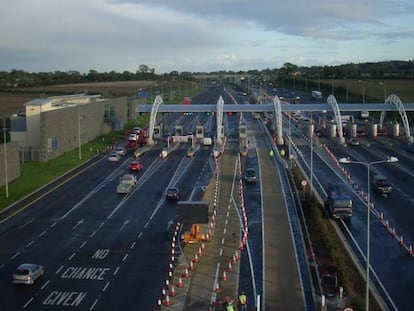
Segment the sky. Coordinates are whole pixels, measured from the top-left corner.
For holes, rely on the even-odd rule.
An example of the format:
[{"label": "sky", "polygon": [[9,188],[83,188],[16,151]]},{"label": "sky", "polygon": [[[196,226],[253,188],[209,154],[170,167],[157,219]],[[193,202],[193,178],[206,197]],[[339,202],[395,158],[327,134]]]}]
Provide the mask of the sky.
[{"label": "sky", "polygon": [[186,71],[195,72],[262,70],[280,68],[287,62],[300,66],[323,66],[392,60],[414,60],[414,1],[407,0],[207,0],[37,0],[0,0],[0,71],[21,70],[32,72],[77,71],[84,73],[94,70],[101,72],[136,72],[142,63],[154,69],[157,74]]}]

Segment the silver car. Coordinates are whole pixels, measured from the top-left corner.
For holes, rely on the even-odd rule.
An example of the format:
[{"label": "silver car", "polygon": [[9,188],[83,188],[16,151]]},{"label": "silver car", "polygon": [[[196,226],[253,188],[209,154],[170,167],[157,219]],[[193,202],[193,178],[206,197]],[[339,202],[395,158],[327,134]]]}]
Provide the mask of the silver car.
[{"label": "silver car", "polygon": [[21,264],[16,270],[13,275],[13,283],[16,284],[28,284],[32,285],[36,279],[44,275],[44,267],[40,265],[29,263],[24,263],[26,264]]}]

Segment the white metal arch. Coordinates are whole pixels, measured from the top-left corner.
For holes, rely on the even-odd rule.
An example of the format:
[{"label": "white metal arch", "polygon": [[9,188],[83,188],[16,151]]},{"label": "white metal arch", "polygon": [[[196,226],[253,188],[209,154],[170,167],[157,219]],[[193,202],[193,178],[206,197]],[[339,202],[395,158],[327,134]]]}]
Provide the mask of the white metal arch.
[{"label": "white metal arch", "polygon": [[221,94],[217,102],[216,123],[217,121],[217,138],[216,140],[219,145],[223,144],[222,143],[222,136],[223,118],[223,114],[224,100]]},{"label": "white metal arch", "polygon": [[346,141],[345,140],[343,136],[343,132],[341,116],[340,110],[338,104],[334,95],[329,95],[329,97],[327,99],[327,103],[332,109],[333,110],[336,124],[337,124],[338,134],[339,143],[342,144]]},{"label": "white metal arch", "polygon": [[157,95],[152,106],[151,111],[149,125],[149,135],[147,140],[147,144],[149,145],[153,145],[154,144],[153,135],[156,119],[156,116],[158,112],[159,107],[163,102],[162,97],[159,95]]},{"label": "white metal arch", "polygon": [[[410,128],[408,118],[404,107],[402,103],[402,102],[398,96],[394,94],[390,94],[385,101],[385,105],[389,103],[394,104],[397,108],[401,117],[407,139],[411,142],[413,139],[411,136],[410,132]],[[381,126],[382,128],[384,119],[385,119],[386,111],[382,111],[381,113],[380,120],[380,128]]]},{"label": "white metal arch", "polygon": [[273,102],[275,114],[275,119],[277,135],[277,144],[279,145],[283,145],[284,143],[283,137],[282,118],[282,114],[281,103],[279,98],[276,94],[273,99]]}]

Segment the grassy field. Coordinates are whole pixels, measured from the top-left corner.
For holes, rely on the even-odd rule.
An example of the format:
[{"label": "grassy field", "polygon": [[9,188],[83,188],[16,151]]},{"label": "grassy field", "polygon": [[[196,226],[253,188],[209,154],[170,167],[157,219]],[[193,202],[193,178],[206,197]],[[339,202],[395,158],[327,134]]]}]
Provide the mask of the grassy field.
[{"label": "grassy field", "polygon": [[[393,94],[397,95],[403,103],[414,103],[414,80],[374,80],[376,79],[358,80],[335,79],[333,80],[321,80],[321,88],[323,87],[325,94],[332,94],[332,84],[334,85],[335,95],[339,102],[345,102],[346,98],[346,91],[348,87],[348,96],[351,102],[363,102],[363,91],[365,94],[365,102],[379,102],[384,101],[384,97]],[[315,84],[319,82],[314,80]]]}]

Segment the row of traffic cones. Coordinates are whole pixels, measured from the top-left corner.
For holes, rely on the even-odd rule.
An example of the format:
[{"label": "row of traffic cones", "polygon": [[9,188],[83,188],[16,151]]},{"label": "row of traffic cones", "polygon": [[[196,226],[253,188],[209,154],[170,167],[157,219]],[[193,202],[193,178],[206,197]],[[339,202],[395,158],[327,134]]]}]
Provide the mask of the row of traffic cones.
[{"label": "row of traffic cones", "polygon": [[[402,235],[398,235],[395,226],[390,226],[388,219],[385,218],[383,212],[378,212],[375,208],[374,204],[371,200],[369,208],[373,213],[380,221],[383,225],[397,241],[399,245],[403,247],[411,257],[414,257],[413,249],[411,244],[406,244]],[[360,189],[358,185],[354,182],[353,182],[351,177],[349,173],[341,166],[333,153],[325,145],[325,149],[327,152],[335,162],[338,167],[342,169],[344,176],[347,178],[348,182],[354,185],[354,189]],[[358,194],[365,203],[368,204],[368,195],[362,190],[358,190]]]}]

